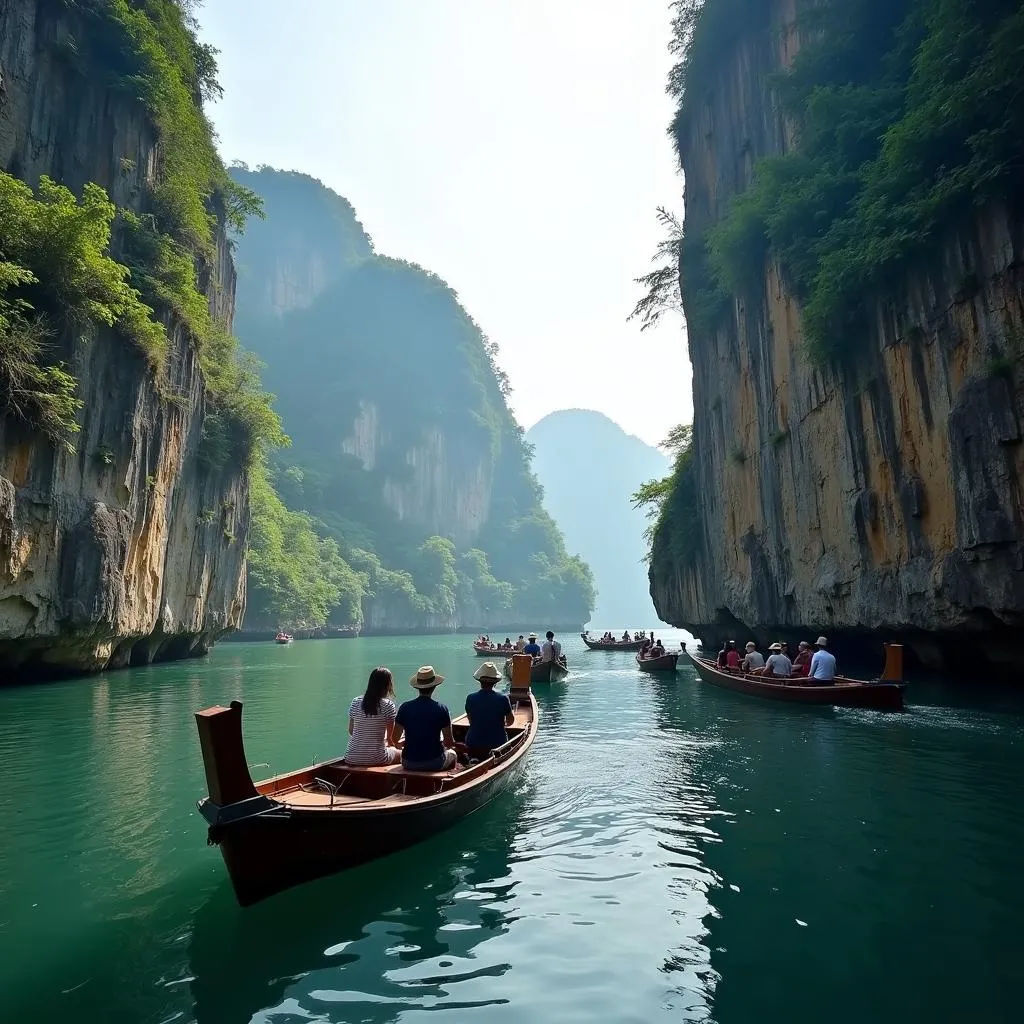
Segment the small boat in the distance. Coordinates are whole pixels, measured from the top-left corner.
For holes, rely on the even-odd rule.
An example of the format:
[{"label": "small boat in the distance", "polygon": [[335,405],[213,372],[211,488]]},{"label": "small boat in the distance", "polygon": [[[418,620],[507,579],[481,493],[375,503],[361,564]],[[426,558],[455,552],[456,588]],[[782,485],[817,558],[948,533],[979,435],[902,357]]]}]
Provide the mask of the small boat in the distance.
[{"label": "small boat in the distance", "polygon": [[586,632],[580,634],[585,645],[592,650],[617,651],[623,651],[632,652],[639,651],[646,639],[634,641],[633,640],[627,641],[617,640],[610,642],[592,639]]},{"label": "small boat in the distance", "polygon": [[[210,796],[196,804],[209,825],[208,842],[219,845],[239,904],[246,906],[289,887],[368,861],[426,839],[486,804],[512,785],[535,738],[538,721],[537,703],[521,676],[509,693],[516,722],[507,729],[508,741],[479,763],[440,772],[411,772],[399,765],[367,768],[348,767],[342,757],[254,784],[249,773],[242,735],[240,701],[195,713]],[[456,741],[464,742],[469,722],[462,715],[451,724]]]},{"label": "small boat in the distance", "polygon": [[481,657],[509,656],[513,653],[515,653],[514,649],[507,648],[496,646],[492,646],[485,644],[474,643],[473,648],[476,656]]},{"label": "small boat in the distance", "polygon": [[293,641],[294,638],[292,634],[280,632],[275,636],[275,642],[282,645],[289,644]]},{"label": "small boat in the distance", "polygon": [[639,652],[636,656],[636,660],[638,665],[641,670],[649,672],[675,672],[677,668],[677,662],[681,652],[668,652],[658,657],[650,658],[642,658]]},{"label": "small boat in the distance", "polygon": [[805,677],[793,678],[782,683],[743,673],[722,671],[711,659],[698,658],[684,650],[702,680],[713,685],[758,697],[796,703],[868,708],[897,711],[903,710],[905,684],[902,680],[902,646],[894,644],[885,644],[885,665],[880,679],[866,681],[837,676],[832,685],[816,685]]},{"label": "small boat in the distance", "polygon": [[[564,656],[557,660],[545,662],[541,661],[533,662],[530,668],[530,683],[552,683],[564,679],[568,674],[567,662]],[[517,659],[522,659],[525,665],[527,659],[532,661],[530,654],[516,654],[506,660],[504,666],[504,674],[506,679],[513,680],[514,666]]]}]

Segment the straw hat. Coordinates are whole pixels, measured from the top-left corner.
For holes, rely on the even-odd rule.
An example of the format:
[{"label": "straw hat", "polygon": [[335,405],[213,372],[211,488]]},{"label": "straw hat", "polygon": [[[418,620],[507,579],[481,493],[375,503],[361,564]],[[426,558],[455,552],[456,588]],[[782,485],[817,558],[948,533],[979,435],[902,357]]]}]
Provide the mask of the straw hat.
[{"label": "straw hat", "polygon": [[782,651],[782,645],[777,642],[770,645],[769,650],[774,651]]},{"label": "straw hat", "polygon": [[534,632],[532,632],[528,634],[528,639],[531,640],[536,640],[538,635]]},{"label": "straw hat", "polygon": [[827,639],[823,636],[819,636],[816,641],[816,645],[820,647],[827,647]]},{"label": "straw hat", "polygon": [[494,663],[490,662],[484,662],[474,673],[474,678],[478,680],[488,679],[491,680],[501,680],[501,674],[497,669]]},{"label": "straw hat", "polygon": [[430,689],[443,683],[445,677],[435,674],[433,666],[422,666],[410,679],[410,685],[418,689]]}]

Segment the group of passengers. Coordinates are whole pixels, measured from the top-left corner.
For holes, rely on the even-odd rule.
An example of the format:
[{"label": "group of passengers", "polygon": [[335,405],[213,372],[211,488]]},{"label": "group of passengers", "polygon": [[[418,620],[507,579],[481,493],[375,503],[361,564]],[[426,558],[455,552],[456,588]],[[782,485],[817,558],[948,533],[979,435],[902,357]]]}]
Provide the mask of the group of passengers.
[{"label": "group of passengers", "polygon": [[646,639],[640,649],[639,653],[640,659],[649,659],[658,658],[664,656],[666,652],[661,640],[656,638],[652,635]]},{"label": "group of passengers", "polygon": [[464,743],[457,743],[453,736],[451,716],[447,707],[433,698],[434,690],[444,682],[444,676],[436,674],[432,666],[423,666],[408,680],[418,695],[396,707],[392,672],[385,667],[375,668],[370,674],[365,693],[350,703],[348,729],[350,740],[344,760],[349,766],[368,767],[401,764],[405,770],[433,772],[452,769],[457,762],[466,765],[485,759],[491,751],[507,742],[506,728],[514,725],[514,712],[508,695],[494,691],[502,675],[493,662],[484,662],[474,674],[481,687],[466,697],[465,710],[469,723]]},{"label": "group of passengers", "polygon": [[778,641],[770,645],[767,660],[757,649],[757,645],[752,641],[745,643],[745,655],[741,658],[735,641],[727,641],[717,657],[717,667],[732,672],[740,672],[768,679],[777,679],[789,681],[804,680],[813,685],[832,685],[837,674],[836,658],[827,649],[827,638],[820,635],[813,646],[804,640],[798,643],[796,656],[791,658],[789,645]]},{"label": "group of passengers", "polygon": [[625,630],[620,638],[616,638],[611,631],[606,631],[601,637],[599,642],[604,643],[623,643],[638,642],[646,638],[646,631],[642,631],[634,633],[631,638],[629,631]]},{"label": "group of passengers", "polygon": [[510,638],[506,637],[504,642],[495,643],[491,641],[489,637],[485,635],[479,635],[474,645],[479,648],[487,648],[498,653],[514,653],[521,650],[525,642],[521,634],[514,645]]}]

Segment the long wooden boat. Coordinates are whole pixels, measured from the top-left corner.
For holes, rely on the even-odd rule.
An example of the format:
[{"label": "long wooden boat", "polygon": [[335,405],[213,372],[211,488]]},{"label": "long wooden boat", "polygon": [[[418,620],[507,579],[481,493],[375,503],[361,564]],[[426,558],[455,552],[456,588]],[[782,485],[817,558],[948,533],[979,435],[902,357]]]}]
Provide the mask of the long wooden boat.
[{"label": "long wooden boat", "polygon": [[592,639],[587,634],[581,633],[581,638],[587,647],[592,650],[619,651],[635,652],[640,650],[646,640],[623,642],[625,641],[615,641],[611,643]]},{"label": "long wooden boat", "polygon": [[[563,655],[560,661],[542,662],[538,661],[531,666],[530,684],[557,682],[565,678],[568,674],[567,662]],[[514,658],[510,658],[505,661],[504,671],[505,678],[511,680],[513,676],[513,670]]]},{"label": "long wooden boat", "polygon": [[[513,783],[535,738],[539,718],[537,704],[528,687],[510,691],[515,717],[508,741],[476,765],[439,772],[410,772],[400,765],[370,768],[350,767],[340,758],[254,784],[249,773],[242,736],[240,702],[195,713],[210,795],[196,805],[209,826],[208,842],[219,845],[239,904],[245,906],[300,883],[351,867],[420,841],[444,829],[491,801]],[[456,741],[464,740],[469,725],[464,715],[452,722]]]},{"label": "long wooden boat", "polygon": [[699,658],[684,650],[701,679],[707,683],[738,692],[763,698],[796,703],[868,708],[897,711],[903,710],[905,683],[901,682],[902,668],[902,648],[898,645],[885,644],[886,664],[881,679],[866,681],[837,676],[832,685],[812,685],[804,678],[790,680],[786,682],[772,682],[747,674],[721,671],[712,660]]},{"label": "long wooden boat", "polygon": [[503,656],[507,657],[514,653],[514,649],[512,650],[503,648],[482,646],[474,644],[473,646],[475,655],[479,657],[492,657],[496,659]]},{"label": "long wooden boat", "polygon": [[667,653],[661,656],[654,658],[642,658],[639,653],[635,656],[638,665],[641,670],[649,672],[676,672],[679,652]]}]

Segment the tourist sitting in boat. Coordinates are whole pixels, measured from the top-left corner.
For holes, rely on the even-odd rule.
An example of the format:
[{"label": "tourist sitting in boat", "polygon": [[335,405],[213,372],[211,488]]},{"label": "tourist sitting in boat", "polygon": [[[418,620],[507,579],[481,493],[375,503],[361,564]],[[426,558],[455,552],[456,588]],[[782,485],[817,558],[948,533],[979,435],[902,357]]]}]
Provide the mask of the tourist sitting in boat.
[{"label": "tourist sitting in boat", "polygon": [[401,751],[392,743],[397,711],[393,698],[394,693],[392,672],[385,667],[378,667],[371,671],[364,694],[352,701],[349,710],[348,732],[350,737],[348,748],[344,760],[349,766],[370,767],[395,764],[401,759]]},{"label": "tourist sitting in boat", "polygon": [[745,646],[745,656],[741,664],[742,671],[751,673],[764,667],[765,662],[763,656],[756,650],[756,645],[753,641],[749,641]]},{"label": "tourist sitting in boat", "polygon": [[665,648],[660,640],[655,639],[647,654],[648,659],[659,658],[665,655]]},{"label": "tourist sitting in boat", "polygon": [[480,683],[480,689],[468,695],[465,704],[465,711],[470,723],[465,742],[469,760],[482,760],[487,757],[492,749],[502,746],[507,740],[506,728],[514,725],[514,715],[508,695],[495,692],[494,686],[500,681],[501,675],[494,663],[486,662],[473,675]]},{"label": "tourist sitting in boat", "polygon": [[417,697],[402,704],[397,713],[393,739],[396,745],[405,740],[402,752],[402,765],[407,771],[437,771],[448,770],[456,764],[457,756],[448,707],[432,699],[433,690],[444,681],[444,677],[436,674],[432,666],[423,666],[410,679],[410,685],[420,692]]},{"label": "tourist sitting in boat", "polygon": [[792,663],[784,651],[781,643],[775,642],[769,646],[770,654],[763,668],[759,670],[755,670],[753,674],[760,675],[764,678],[774,678],[789,679],[792,672]]},{"label": "tourist sitting in boat", "polygon": [[819,636],[816,642],[816,650],[810,662],[809,676],[814,680],[816,685],[833,685],[837,671],[836,659],[827,649],[827,639],[823,636]]},{"label": "tourist sitting in boat", "polygon": [[553,631],[549,630],[546,633],[546,639],[541,649],[541,663],[561,660],[562,652],[561,644],[556,640]]},{"label": "tourist sitting in boat", "polygon": [[506,637],[504,642],[503,649],[506,651],[512,651],[512,644],[510,638]]},{"label": "tourist sitting in boat", "polygon": [[521,653],[523,651],[526,642],[523,635],[521,633],[518,638],[514,647],[514,651],[517,653]]},{"label": "tourist sitting in boat", "polygon": [[541,649],[537,642],[537,633],[530,633],[528,637],[528,641],[523,649],[523,653],[529,654],[535,658],[539,657],[541,653]]},{"label": "tourist sitting in boat", "polygon": [[716,667],[724,670],[727,666],[728,643],[724,643],[723,646],[718,653],[716,660]]},{"label": "tourist sitting in boat", "polygon": [[805,641],[800,641],[798,647],[798,652],[793,662],[793,671],[792,675],[795,677],[804,677],[808,676],[810,670],[811,656],[810,644]]},{"label": "tourist sitting in boat", "polygon": [[621,639],[623,643],[628,643],[630,640],[630,635],[627,629],[623,634]]},{"label": "tourist sitting in boat", "polygon": [[731,671],[736,671],[740,665],[740,658],[735,640],[729,640],[726,646],[726,667]]}]

